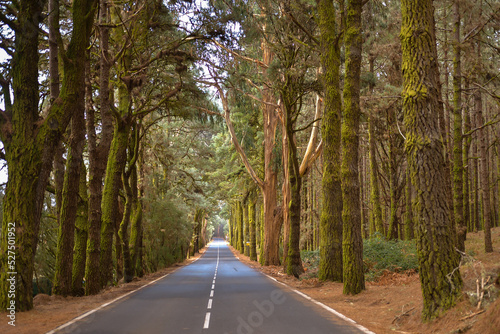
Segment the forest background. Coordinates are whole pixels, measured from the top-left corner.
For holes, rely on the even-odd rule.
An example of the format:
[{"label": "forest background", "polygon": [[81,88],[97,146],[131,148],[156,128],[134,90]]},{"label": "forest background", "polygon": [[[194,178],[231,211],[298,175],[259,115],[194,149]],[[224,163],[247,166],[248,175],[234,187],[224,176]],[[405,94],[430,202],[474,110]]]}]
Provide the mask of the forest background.
[{"label": "forest background", "polygon": [[[391,241],[385,245],[405,245],[402,251],[420,274],[424,299],[423,320],[432,319],[454,304],[461,292],[460,259],[468,253],[464,243],[468,232],[483,230],[485,252],[493,252],[490,229],[499,225],[499,47],[500,5],[490,0],[406,1],[216,1],[206,2],[21,0],[1,3],[1,46],[7,56],[1,67],[2,102],[1,121],[2,157],[8,168],[8,181],[3,188],[0,305],[9,305],[6,282],[10,239],[15,240],[16,306],[21,311],[33,308],[33,295],[40,291],[63,295],[92,295],[113,284],[152,272],[196,253],[213,236],[226,236],[234,247],[264,265],[283,265],[285,273],[299,278],[304,276],[303,257],[311,252],[319,259],[317,278],[343,282],[345,295],[362,292],[375,264],[363,259],[363,239],[367,248],[373,240]],[[427,275],[435,268],[444,268],[441,275]]]}]

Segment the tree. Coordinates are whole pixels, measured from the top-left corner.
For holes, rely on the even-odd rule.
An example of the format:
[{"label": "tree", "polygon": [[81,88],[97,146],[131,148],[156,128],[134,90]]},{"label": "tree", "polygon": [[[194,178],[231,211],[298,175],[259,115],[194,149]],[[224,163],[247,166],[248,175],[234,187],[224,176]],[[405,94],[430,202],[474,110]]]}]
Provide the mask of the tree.
[{"label": "tree", "polygon": [[109,24],[108,12],[109,10],[107,1],[101,0],[99,14],[99,52],[100,56],[99,61],[99,82],[100,114],[102,131],[99,142],[96,131],[96,120],[94,108],[87,108],[87,141],[89,157],[89,189],[88,210],[89,228],[86,253],[87,258],[85,272],[86,279],[85,290],[85,295],[92,295],[98,293],[101,289],[99,264],[100,256],[100,236],[102,212],[101,208],[103,180],[113,133],[113,117],[111,113],[110,88],[110,73],[113,57],[109,51]]},{"label": "tree", "polygon": [[[12,106],[7,106],[2,118],[3,130],[0,135],[6,151],[6,158],[9,168],[8,182],[4,202],[4,215],[1,229],[5,231],[14,224],[16,229],[16,266],[9,271],[17,272],[16,287],[16,308],[20,310],[30,310],[33,306],[32,287],[33,265],[33,255],[36,251],[44,195],[53,161],[54,151],[74,112],[80,102],[79,96],[84,92],[83,81],[86,50],[94,18],[95,0],[80,0],[72,3],[73,25],[71,39],[66,51],[60,50],[63,56],[64,75],[60,95],[48,109],[46,116],[40,119],[38,106],[39,100],[38,72],[39,46],[39,26],[44,17],[42,13],[45,1],[22,0],[20,4],[16,22],[11,21],[7,22],[13,29],[15,34],[15,51],[13,61],[13,80],[14,102]],[[0,304],[2,308],[10,305],[8,274],[7,232],[2,237],[1,263]]]},{"label": "tree", "polygon": [[319,27],[320,31],[322,68],[324,72],[323,77],[325,107],[322,123],[322,134],[324,146],[323,151],[323,167],[322,188],[323,204],[320,223],[320,259],[318,277],[323,280],[343,281],[342,246],[342,197],[339,160],[340,159],[341,100],[339,84],[340,80],[339,70],[340,64],[340,37],[337,32],[336,13],[333,2],[325,0],[318,0]]},{"label": "tree", "polygon": [[362,0],[352,0],[348,2],[345,35],[345,50],[346,55],[344,97],[343,123],[341,131],[342,158],[341,167],[343,208],[342,212],[343,228],[343,268],[344,294],[356,294],[365,289],[362,255],[361,219],[360,196],[358,161],[360,109],[360,76],[362,47],[361,24]]},{"label": "tree", "polygon": [[406,129],[406,151],[413,186],[416,194],[414,210],[414,220],[416,232],[420,279],[424,302],[422,317],[425,321],[431,319],[453,306],[460,295],[462,282],[458,266],[459,258],[454,249],[453,229],[449,198],[447,194],[443,152],[443,141],[438,122],[439,94],[439,78],[438,74],[433,2],[429,0],[402,0],[402,16],[401,39],[403,55],[403,73],[404,81],[403,92],[404,122]]},{"label": "tree", "polygon": [[457,246],[460,251],[465,252],[465,243],[467,228],[464,221],[464,203],[463,201],[464,191],[463,175],[464,171],[463,148],[462,113],[462,81],[461,58],[461,43],[460,32],[461,20],[460,9],[458,0],[454,0],[453,12],[454,20],[453,62],[453,113],[454,117],[453,126],[453,193],[455,222],[457,226]]}]

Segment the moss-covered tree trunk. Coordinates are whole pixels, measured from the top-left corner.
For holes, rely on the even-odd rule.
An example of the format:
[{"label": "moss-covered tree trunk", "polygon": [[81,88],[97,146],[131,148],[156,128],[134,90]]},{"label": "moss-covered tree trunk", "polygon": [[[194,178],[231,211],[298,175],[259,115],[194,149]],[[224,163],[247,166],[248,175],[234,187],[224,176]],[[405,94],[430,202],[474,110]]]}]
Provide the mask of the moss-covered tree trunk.
[{"label": "moss-covered tree trunk", "polygon": [[[132,259],[129,243],[130,242],[129,233],[129,228],[131,221],[133,211],[137,208],[137,182],[136,163],[139,156],[140,134],[140,124],[135,124],[132,129],[132,136],[133,140],[131,140],[128,149],[128,155],[127,168],[122,171],[122,182],[125,192],[125,205],[124,212],[118,233],[120,240],[123,254],[124,276],[125,283],[131,282],[134,276],[135,270],[135,263]],[[135,231],[134,235],[137,235],[137,231]],[[134,178],[132,178],[132,174],[134,174]]]},{"label": "moss-covered tree trunk", "polygon": [[237,227],[238,231],[237,248],[240,253],[244,253],[244,218],[243,205],[242,201],[238,201],[237,204]]},{"label": "moss-covered tree trunk", "polygon": [[406,129],[406,152],[412,180],[416,195],[414,210],[414,220],[416,232],[420,279],[424,302],[423,320],[431,319],[453,306],[461,293],[462,281],[458,267],[460,258],[455,250],[451,206],[451,200],[448,195],[447,180],[443,151],[444,145],[441,130],[438,123],[440,94],[434,21],[434,10],[432,0],[402,0],[402,26],[400,35],[403,54],[403,64],[402,68],[404,80],[403,94],[404,122]]},{"label": "moss-covered tree trunk", "polygon": [[413,210],[413,199],[412,195],[411,174],[408,167],[405,174],[406,180],[406,190],[405,199],[406,203],[405,224],[405,240],[414,240],[414,233]]},{"label": "moss-covered tree trunk", "polygon": [[371,195],[370,199],[372,207],[372,226],[371,231],[381,233],[379,234],[385,235],[385,230],[382,218],[382,210],[381,205],[379,185],[378,174],[378,164],[376,160],[376,152],[375,123],[375,117],[372,111],[369,116],[368,130],[369,136],[369,154]]},{"label": "moss-covered tree trunk", "polygon": [[463,175],[464,171],[463,150],[462,117],[462,88],[461,57],[460,32],[461,18],[458,0],[454,0],[453,10],[454,22],[453,57],[453,113],[454,117],[453,126],[453,190],[454,218],[457,229],[457,246],[460,251],[465,251],[465,243],[467,228],[464,223],[463,210]]},{"label": "moss-covered tree trunk", "polygon": [[249,237],[250,245],[250,259],[253,261],[257,261],[257,251],[256,246],[257,242],[256,235],[256,204],[255,199],[251,198],[250,198],[248,202],[248,214],[249,218],[250,238]]},{"label": "moss-covered tree trunk", "polygon": [[[58,235],[58,240],[56,256],[55,273],[53,292],[58,295],[66,296],[71,294],[72,290],[72,275],[75,228],[79,198],[79,189],[81,168],[83,163],[83,151],[85,140],[85,124],[84,115],[85,105],[84,100],[85,96],[82,92],[78,97],[79,101],[74,111],[71,124],[71,133],[66,162],[66,171],[63,188],[62,197],[62,204],[60,216],[60,223]],[[82,74],[80,85],[84,88],[84,77]]]},{"label": "moss-covered tree trunk", "polygon": [[332,1],[318,0],[319,23],[321,44],[321,58],[323,71],[324,99],[324,114],[322,122],[323,154],[323,165],[322,188],[323,203],[320,221],[320,259],[318,276],[320,280],[329,280],[341,282],[343,278],[342,245],[342,198],[340,172],[341,114],[341,100],[339,84],[340,80],[339,70],[340,62],[340,48],[336,25],[336,12]]},{"label": "moss-covered tree trunk", "polygon": [[250,254],[250,246],[249,242],[250,238],[250,234],[249,207],[248,207],[250,202],[248,197],[249,195],[248,193],[242,203],[243,212],[244,230],[244,255],[249,256]]},{"label": "moss-covered tree trunk", "polygon": [[396,119],[395,111],[391,106],[387,111],[388,139],[388,148],[389,186],[390,208],[389,221],[389,225],[387,233],[387,240],[397,239],[399,235],[399,222],[397,214],[398,197],[396,193],[397,191],[397,179],[398,177],[396,167],[397,162],[396,159],[396,152],[395,135],[394,131]]},{"label": "moss-covered tree trunk", "polygon": [[[11,232],[2,234],[0,254],[0,306],[3,310],[14,302],[16,310],[30,310],[33,306],[32,282],[33,272],[33,262],[38,240],[38,235],[45,191],[52,166],[55,149],[62,136],[79,101],[78,96],[84,89],[80,84],[84,72],[85,50],[90,36],[89,32],[93,22],[93,12],[94,0],[77,0],[73,2],[73,29],[70,43],[64,55],[64,75],[60,94],[48,110],[44,119],[40,119],[39,111],[38,68],[38,58],[39,26],[44,17],[42,11],[46,1],[21,0],[19,3],[15,35],[12,71],[14,102],[11,106],[9,99],[5,100],[6,106],[1,118],[1,139],[5,148],[5,155],[8,166],[8,181],[5,194],[2,230]],[[10,293],[11,283],[8,279],[15,280],[15,294]],[[15,265],[8,265],[14,255]]]},{"label": "moss-covered tree trunk", "polygon": [[299,167],[296,144],[292,122],[293,114],[290,112],[286,112],[286,128],[288,140],[288,162],[290,190],[290,200],[288,204],[289,212],[289,230],[287,266],[286,267],[288,275],[292,275],[298,278],[304,271],[302,264],[300,252],[301,206],[301,192],[302,178],[299,171]]},{"label": "moss-covered tree trunk", "polygon": [[109,62],[110,56],[108,51],[109,47],[108,7],[106,1],[100,1],[99,20],[99,30],[100,64],[99,83],[100,117],[102,121],[101,125],[102,129],[99,144],[97,140],[96,128],[97,124],[93,108],[87,108],[87,132],[89,159],[89,201],[88,205],[89,227],[89,231],[87,245],[87,258],[85,272],[86,281],[85,288],[85,294],[90,295],[97,294],[101,288],[100,260],[101,226],[102,211],[101,207],[103,182],[104,175],[106,168],[106,164],[113,134],[113,119],[110,108],[111,104],[110,99],[109,81],[111,64]]},{"label": "moss-covered tree trunk", "polygon": [[343,208],[342,214],[343,222],[343,268],[344,294],[356,294],[365,289],[365,285],[362,256],[361,217],[358,162],[359,139],[360,101],[360,75],[362,46],[361,23],[362,0],[353,0],[348,2],[345,36],[346,63],[345,68],[344,102],[343,121],[341,132],[342,158],[341,167]]},{"label": "moss-covered tree trunk", "polygon": [[100,242],[100,262],[99,262],[101,282],[101,287],[105,287],[112,279],[113,268],[112,253],[113,238],[115,222],[117,218],[118,208],[118,195],[122,185],[121,176],[126,163],[126,152],[128,141],[130,128],[129,123],[121,119],[116,119],[113,137],[108,158],[101,205],[102,215]]},{"label": "moss-covered tree trunk", "polygon": [[73,252],[72,283],[72,296],[80,296],[84,295],[83,279],[85,275],[86,254],[86,250],[88,235],[88,215],[87,174],[85,166],[82,162],[79,189],[79,197],[76,221],[75,224],[75,242]]},{"label": "moss-covered tree trunk", "polygon": [[142,150],[140,150],[140,158],[138,167],[132,169],[130,179],[133,196],[132,209],[133,208],[131,225],[130,244],[131,261],[137,276],[142,272],[142,258],[139,256],[142,237],[142,202],[139,196],[142,198],[143,193],[142,186],[142,176],[139,184],[137,168],[138,169],[142,170],[143,163],[142,160]]}]

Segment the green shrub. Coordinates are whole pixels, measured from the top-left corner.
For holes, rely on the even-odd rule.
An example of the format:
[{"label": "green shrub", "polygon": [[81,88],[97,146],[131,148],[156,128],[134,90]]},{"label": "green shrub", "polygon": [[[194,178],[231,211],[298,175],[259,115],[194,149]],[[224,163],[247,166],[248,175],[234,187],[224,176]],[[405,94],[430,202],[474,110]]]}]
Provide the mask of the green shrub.
[{"label": "green shrub", "polygon": [[364,240],[363,253],[365,268],[366,280],[375,280],[381,275],[384,270],[399,272],[409,270],[418,270],[418,262],[415,241],[387,240],[381,235],[376,233],[371,238]]},{"label": "green shrub", "polygon": [[301,253],[301,257],[303,264],[307,266],[307,267],[316,268],[319,266],[319,249],[317,250],[312,251],[302,250]]}]

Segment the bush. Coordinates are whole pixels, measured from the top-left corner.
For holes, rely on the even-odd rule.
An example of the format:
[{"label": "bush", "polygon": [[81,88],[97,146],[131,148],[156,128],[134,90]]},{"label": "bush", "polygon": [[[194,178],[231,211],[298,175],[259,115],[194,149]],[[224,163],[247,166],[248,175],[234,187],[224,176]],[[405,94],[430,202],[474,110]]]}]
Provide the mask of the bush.
[{"label": "bush", "polygon": [[317,250],[312,251],[302,250],[301,253],[301,257],[302,261],[305,266],[313,268],[317,268],[319,265],[319,249]]},{"label": "bush", "polygon": [[363,253],[365,268],[366,280],[376,280],[382,273],[385,270],[396,272],[411,270],[418,270],[418,262],[415,241],[387,240],[380,234],[376,234],[368,239],[364,240]]}]

